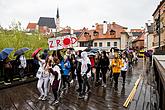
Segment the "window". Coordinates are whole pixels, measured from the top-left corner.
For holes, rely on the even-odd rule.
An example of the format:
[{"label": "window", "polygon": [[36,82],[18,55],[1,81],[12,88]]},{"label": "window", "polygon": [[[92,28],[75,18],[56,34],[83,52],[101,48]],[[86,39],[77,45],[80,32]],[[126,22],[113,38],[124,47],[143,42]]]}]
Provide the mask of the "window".
[{"label": "window", "polygon": [[114,42],[114,47],[117,47],[117,42]]},{"label": "window", "polygon": [[110,35],[115,35],[116,32],[113,30],[111,30],[110,33]]},{"label": "window", "polygon": [[102,47],[102,42],[99,42],[99,47]]},{"label": "window", "polygon": [[110,46],[110,42],[107,42],[107,47]]},{"label": "window", "polygon": [[96,31],[94,31],[93,34],[93,36],[98,36],[100,34]]},{"label": "window", "polygon": [[97,43],[95,41],[94,46],[95,47],[97,47]]}]

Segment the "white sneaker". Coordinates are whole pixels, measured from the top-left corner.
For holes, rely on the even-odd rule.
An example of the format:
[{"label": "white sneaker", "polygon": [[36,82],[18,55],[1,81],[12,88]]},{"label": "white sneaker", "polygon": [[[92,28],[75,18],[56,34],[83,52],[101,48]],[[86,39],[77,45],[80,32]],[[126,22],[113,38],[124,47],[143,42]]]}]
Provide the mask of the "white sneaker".
[{"label": "white sneaker", "polygon": [[42,101],[45,101],[46,100],[46,96],[45,95],[42,99]]},{"label": "white sneaker", "polygon": [[73,81],[72,79],[70,83],[71,83],[72,85]]},{"label": "white sneaker", "polygon": [[42,94],[38,99],[41,100],[43,96]]},{"label": "white sneaker", "polygon": [[58,104],[60,102],[57,100],[56,99],[55,104]]},{"label": "white sneaker", "polygon": [[106,84],[104,84],[105,89],[106,88]]},{"label": "white sneaker", "polygon": [[4,85],[10,85],[12,83],[8,82],[9,83],[4,82]]}]

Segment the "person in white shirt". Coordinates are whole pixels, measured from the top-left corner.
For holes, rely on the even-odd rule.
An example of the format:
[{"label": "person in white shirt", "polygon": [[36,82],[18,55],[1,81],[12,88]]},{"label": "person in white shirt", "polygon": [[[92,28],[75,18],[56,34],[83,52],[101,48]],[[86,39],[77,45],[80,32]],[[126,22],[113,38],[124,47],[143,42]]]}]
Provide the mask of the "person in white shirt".
[{"label": "person in white shirt", "polygon": [[20,81],[24,81],[25,80],[24,76],[25,78],[25,69],[27,66],[27,64],[25,56],[23,54],[19,56],[18,55],[16,59],[17,59],[19,63],[18,68],[20,77]]},{"label": "person in white shirt", "polygon": [[38,79],[37,87],[40,93],[40,97],[37,99],[42,100],[46,100],[48,93],[48,86],[50,73],[49,75],[49,69],[51,66],[51,60],[47,59],[44,64],[44,60],[42,60],[40,61],[39,59],[40,66],[36,75],[36,76]]},{"label": "person in white shirt", "polygon": [[[90,89],[90,86],[88,80],[90,76],[91,78],[91,64],[90,60],[87,55],[87,52],[82,52],[81,55],[82,59],[81,60],[81,74],[83,82],[83,86],[82,95],[81,93],[79,98],[84,98],[84,97],[87,91],[88,93]],[[87,86],[87,90],[86,92],[86,88]]]},{"label": "person in white shirt", "polygon": [[123,85],[125,85],[126,71],[127,73],[128,67],[128,61],[125,56],[123,59],[122,57],[122,63],[123,65],[121,69],[121,75],[123,78]]}]

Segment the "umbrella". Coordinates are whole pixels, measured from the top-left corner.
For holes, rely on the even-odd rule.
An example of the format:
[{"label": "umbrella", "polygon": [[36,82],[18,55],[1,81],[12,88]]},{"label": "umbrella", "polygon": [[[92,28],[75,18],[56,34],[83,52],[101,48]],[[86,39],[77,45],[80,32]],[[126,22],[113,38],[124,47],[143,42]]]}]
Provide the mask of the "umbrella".
[{"label": "umbrella", "polygon": [[2,50],[0,54],[0,60],[3,60],[7,58],[10,53],[15,49],[13,48],[6,48]]},{"label": "umbrella", "polygon": [[87,52],[87,55],[90,56],[95,56],[95,53],[89,52]]},{"label": "umbrella", "polygon": [[24,48],[22,48],[18,50],[14,53],[14,56],[19,55],[21,55],[25,52],[31,49],[28,48],[26,47]]},{"label": "umbrella", "polygon": [[33,57],[38,54],[41,49],[42,51],[42,48],[40,48],[36,49],[32,54],[32,58]]}]

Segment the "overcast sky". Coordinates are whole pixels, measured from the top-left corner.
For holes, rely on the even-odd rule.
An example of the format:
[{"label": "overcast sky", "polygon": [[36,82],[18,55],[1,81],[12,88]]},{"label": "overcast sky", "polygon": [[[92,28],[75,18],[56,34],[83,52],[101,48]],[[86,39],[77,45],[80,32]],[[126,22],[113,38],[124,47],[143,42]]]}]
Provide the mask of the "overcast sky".
[{"label": "overcast sky", "polygon": [[26,27],[29,22],[38,22],[39,17],[56,17],[57,7],[59,7],[60,14],[61,26],[67,26],[67,25],[77,29],[85,27],[91,28],[95,23],[103,23],[103,21],[107,21],[111,23],[114,22],[121,25],[130,28],[128,29],[135,28],[140,28],[144,26],[144,23],[148,21],[148,20],[152,20],[152,15],[157,6],[161,0],[0,0],[0,24],[4,27],[8,27],[11,23],[13,21],[20,21],[22,25],[23,28],[27,28]]}]

